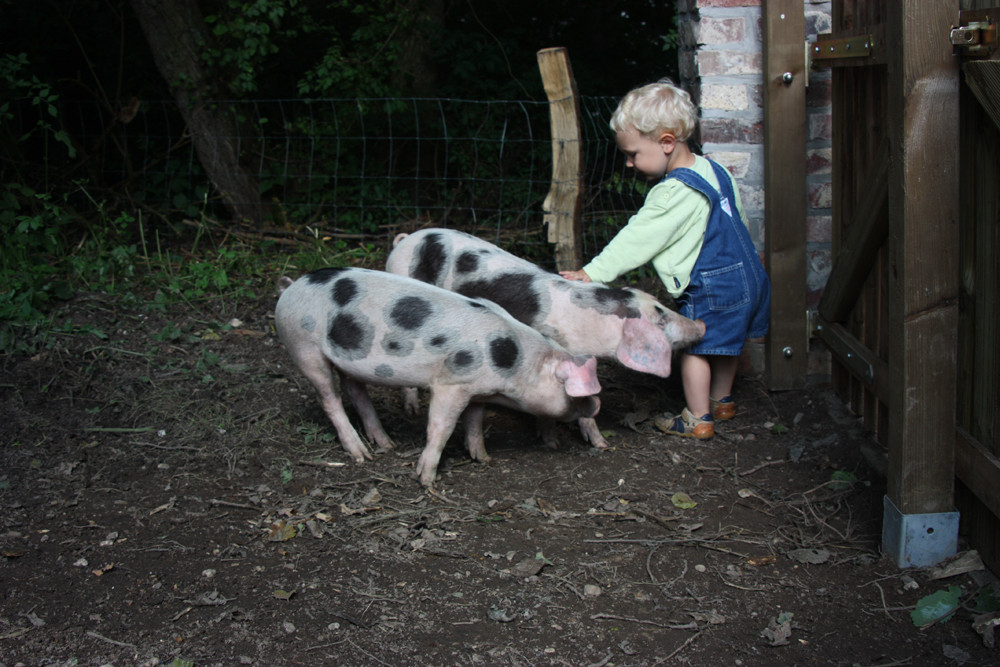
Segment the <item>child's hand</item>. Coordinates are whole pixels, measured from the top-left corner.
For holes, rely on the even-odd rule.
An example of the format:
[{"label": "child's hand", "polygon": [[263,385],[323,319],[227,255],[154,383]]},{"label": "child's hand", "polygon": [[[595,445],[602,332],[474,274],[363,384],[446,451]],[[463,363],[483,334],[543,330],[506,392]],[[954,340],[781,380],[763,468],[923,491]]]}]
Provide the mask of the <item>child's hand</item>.
[{"label": "child's hand", "polygon": [[591,279],[585,271],[581,270],[575,271],[560,271],[559,274],[564,278],[569,280],[585,282],[591,282]]}]

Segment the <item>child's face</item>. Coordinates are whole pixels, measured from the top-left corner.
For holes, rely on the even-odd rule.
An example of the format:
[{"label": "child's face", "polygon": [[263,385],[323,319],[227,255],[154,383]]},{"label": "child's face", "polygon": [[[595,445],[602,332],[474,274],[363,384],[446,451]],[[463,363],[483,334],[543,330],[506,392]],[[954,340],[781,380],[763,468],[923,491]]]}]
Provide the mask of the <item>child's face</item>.
[{"label": "child's face", "polygon": [[616,142],[620,150],[626,157],[626,164],[636,170],[648,179],[660,179],[667,173],[669,154],[663,141],[658,141],[641,134],[635,128],[629,128],[616,133]]}]

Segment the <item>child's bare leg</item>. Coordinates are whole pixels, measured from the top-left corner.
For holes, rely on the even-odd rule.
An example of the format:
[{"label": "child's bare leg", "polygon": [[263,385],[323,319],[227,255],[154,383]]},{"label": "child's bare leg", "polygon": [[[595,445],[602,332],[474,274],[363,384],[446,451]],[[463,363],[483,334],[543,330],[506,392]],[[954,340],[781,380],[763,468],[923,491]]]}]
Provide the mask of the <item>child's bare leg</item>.
[{"label": "child's bare leg", "polygon": [[691,354],[683,354],[681,361],[681,370],[683,387],[688,410],[695,416],[699,418],[710,412],[709,393],[712,382],[712,367],[709,361],[709,357]]},{"label": "child's bare leg", "polygon": [[739,357],[735,356],[712,356],[710,359],[711,373],[710,390],[709,394],[712,399],[719,400],[727,396],[731,395],[734,382],[738,367]]}]

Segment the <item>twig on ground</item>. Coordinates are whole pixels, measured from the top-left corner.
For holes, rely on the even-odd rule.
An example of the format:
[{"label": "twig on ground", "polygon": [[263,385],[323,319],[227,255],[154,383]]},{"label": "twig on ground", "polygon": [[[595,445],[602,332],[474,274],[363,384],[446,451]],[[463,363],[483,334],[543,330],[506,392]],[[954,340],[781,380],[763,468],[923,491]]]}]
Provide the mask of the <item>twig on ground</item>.
[{"label": "twig on ground", "polygon": [[134,649],[138,648],[134,644],[123,642],[106,637],[97,633],[93,631],[87,631],[86,634],[92,637],[109,643],[117,646],[130,648]]},{"label": "twig on ground", "polygon": [[653,621],[612,614],[602,613],[598,613],[590,616],[591,620],[614,620],[632,622],[640,624],[652,625],[657,627],[666,629],[687,630],[695,629],[698,627],[696,622],[693,621],[685,624],[666,624]]},{"label": "twig on ground", "polygon": [[687,639],[676,649],[662,660],[654,663],[654,666],[666,663],[670,660],[691,643],[704,632],[706,628],[702,628],[696,633]]},{"label": "twig on ground", "polygon": [[216,499],[210,499],[209,504],[213,506],[221,506],[258,511],[262,511],[260,507],[253,506],[251,505]]}]

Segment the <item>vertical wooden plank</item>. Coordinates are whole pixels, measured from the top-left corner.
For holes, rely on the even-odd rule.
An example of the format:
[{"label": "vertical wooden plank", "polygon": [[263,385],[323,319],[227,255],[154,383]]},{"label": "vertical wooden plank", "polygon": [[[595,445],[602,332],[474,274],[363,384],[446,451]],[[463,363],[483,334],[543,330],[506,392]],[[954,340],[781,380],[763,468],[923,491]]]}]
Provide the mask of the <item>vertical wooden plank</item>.
[{"label": "vertical wooden plank", "polygon": [[583,265],[582,252],[581,217],[583,182],[583,159],[577,90],[566,49],[561,47],[538,50],[537,59],[546,94],[549,101],[553,164],[551,188],[543,204],[544,216],[549,242],[555,244],[556,263],[559,270],[577,270]]},{"label": "vertical wooden plank", "polygon": [[952,512],[953,505],[958,277],[958,108],[958,71],[949,40],[949,29],[958,3],[903,0],[889,3],[886,32],[890,49],[888,72],[888,123],[891,150],[889,188],[889,230],[887,259],[889,310],[889,360],[891,381],[888,430],[889,460],[887,495],[903,515]]},{"label": "vertical wooden plank", "polygon": [[806,292],[806,182],[804,176],[806,160],[806,108],[805,103],[804,18],[802,0],[773,0],[763,4],[764,22],[764,117],[765,213],[768,221],[765,239],[765,257],[772,288],[770,333],[767,338],[765,356],[770,388],[774,390],[802,387],[806,382],[808,338]]}]

